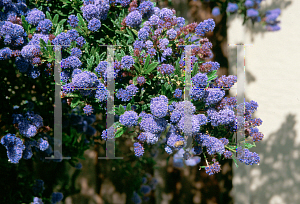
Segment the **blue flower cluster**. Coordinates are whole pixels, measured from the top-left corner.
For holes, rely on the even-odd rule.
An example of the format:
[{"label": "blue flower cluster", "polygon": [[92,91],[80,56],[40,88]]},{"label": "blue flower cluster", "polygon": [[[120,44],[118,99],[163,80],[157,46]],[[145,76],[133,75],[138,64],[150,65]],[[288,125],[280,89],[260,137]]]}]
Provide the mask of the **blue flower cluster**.
[{"label": "blue flower cluster", "polygon": [[117,98],[123,101],[130,101],[134,95],[138,92],[138,88],[133,84],[130,85],[125,89],[122,88],[118,90],[118,91],[116,95]]},{"label": "blue flower cluster", "polygon": [[120,123],[127,127],[132,127],[136,125],[137,125],[138,119],[138,114],[136,112],[132,111],[127,111],[122,115],[121,115],[119,119]]},{"label": "blue flower cluster", "polygon": [[168,98],[166,96],[162,95],[158,97],[156,97],[151,99],[150,106],[151,113],[156,117],[158,118],[162,118],[166,116],[167,115],[168,107]]},{"label": "blue flower cluster", "polygon": [[265,21],[267,23],[266,28],[267,30],[272,31],[276,31],[280,30],[280,27],[278,25],[279,21],[277,21],[278,16],[281,14],[281,11],[278,7],[277,9],[269,10],[266,12]]}]

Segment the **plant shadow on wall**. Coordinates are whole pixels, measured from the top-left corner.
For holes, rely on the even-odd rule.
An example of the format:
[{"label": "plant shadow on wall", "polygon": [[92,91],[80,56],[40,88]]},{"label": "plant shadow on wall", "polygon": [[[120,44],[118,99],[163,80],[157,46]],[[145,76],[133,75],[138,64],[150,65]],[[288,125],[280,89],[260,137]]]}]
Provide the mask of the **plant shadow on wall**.
[{"label": "plant shadow on wall", "polygon": [[[235,46],[228,46],[228,56],[229,66],[228,64],[229,74],[231,74],[236,75],[237,73],[236,60],[237,62],[237,47]],[[245,72],[246,83],[247,85],[251,84],[251,83],[256,81],[256,79],[254,75],[248,70],[250,69],[251,71],[251,67],[247,66],[247,53],[246,54],[245,58],[246,63]],[[240,42],[236,44],[242,44],[244,43]],[[246,52],[247,52],[247,48],[246,47]],[[247,100],[245,101],[249,101],[251,100]]]},{"label": "plant shadow on wall", "polygon": [[[277,131],[269,135],[268,139],[261,142],[252,150],[259,154],[261,158],[260,165],[258,166],[252,166],[250,172],[250,192],[243,192],[239,185],[235,187],[238,189],[237,197],[249,196],[247,194],[251,193],[250,198],[250,203],[256,204],[261,203],[268,203],[272,204],[279,203],[284,204],[299,203],[300,197],[299,193],[300,185],[300,165],[299,144],[296,143],[296,139],[297,131],[295,130],[296,118],[296,114],[288,114],[285,121]],[[239,177],[243,180],[244,175],[234,175]]]}]

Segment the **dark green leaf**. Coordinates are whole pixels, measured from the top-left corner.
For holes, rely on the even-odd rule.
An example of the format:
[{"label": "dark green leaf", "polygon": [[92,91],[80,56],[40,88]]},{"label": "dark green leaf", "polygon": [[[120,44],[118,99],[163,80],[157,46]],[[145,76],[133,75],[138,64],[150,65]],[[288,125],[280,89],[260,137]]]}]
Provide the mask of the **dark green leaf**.
[{"label": "dark green leaf", "polygon": [[144,74],[148,74],[156,68],[158,64],[158,62],[155,62],[151,63],[148,67],[148,68],[144,73]]},{"label": "dark green leaf", "polygon": [[121,128],[119,128],[115,134],[115,138],[118,138],[122,136],[124,132],[124,130],[122,126]]},{"label": "dark green leaf", "polygon": [[192,77],[196,75],[198,71],[198,63],[196,62],[193,67],[193,69],[191,75]]},{"label": "dark green leaf", "polygon": [[120,115],[124,114],[125,110],[123,106],[120,104],[119,107],[119,111]]},{"label": "dark green leaf", "polygon": [[46,10],[46,15],[47,19],[51,20],[52,23],[52,18],[50,13],[47,11]]},{"label": "dark green leaf", "polygon": [[59,23],[57,24],[62,25],[65,23],[66,19],[62,19],[62,21],[61,19]]},{"label": "dark green leaf", "polygon": [[131,103],[128,103],[126,107],[126,111],[130,111],[131,109]]},{"label": "dark green leaf", "polygon": [[74,98],[71,103],[71,108],[73,109],[74,108],[79,104],[80,100],[79,98]]},{"label": "dark green leaf", "polygon": [[53,18],[52,22],[55,26],[58,22],[59,16],[58,14],[55,14],[54,18]]},{"label": "dark green leaf", "polygon": [[150,60],[150,55],[148,55],[145,61],[144,68],[144,70],[147,70]]}]

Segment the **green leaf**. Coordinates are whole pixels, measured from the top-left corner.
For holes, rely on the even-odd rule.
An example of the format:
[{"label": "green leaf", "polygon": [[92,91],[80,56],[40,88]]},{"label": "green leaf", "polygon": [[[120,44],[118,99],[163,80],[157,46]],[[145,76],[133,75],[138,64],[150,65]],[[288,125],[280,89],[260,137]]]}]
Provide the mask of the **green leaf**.
[{"label": "green leaf", "polygon": [[52,23],[52,18],[50,13],[47,11],[46,10],[46,15],[47,19],[51,20]]},{"label": "green leaf", "polygon": [[74,98],[71,103],[71,107],[72,109],[76,107],[80,102],[80,99],[78,98]]},{"label": "green leaf", "polygon": [[94,63],[94,56],[91,56],[90,59],[87,60],[87,64],[88,64],[87,68],[89,71],[92,67]]},{"label": "green leaf", "polygon": [[22,15],[21,17],[22,21],[22,25],[25,31],[28,31],[28,23],[25,19],[25,16]]},{"label": "green leaf", "polygon": [[58,14],[55,14],[54,18],[53,18],[52,22],[55,26],[58,22],[59,16]]},{"label": "green leaf", "polygon": [[119,128],[115,134],[115,138],[118,138],[122,136],[124,132],[124,130],[122,126],[121,128]]},{"label": "green leaf", "polygon": [[62,21],[61,19],[59,23],[57,24],[62,25],[65,23],[66,19],[62,19]]},{"label": "green leaf", "polygon": [[125,110],[123,106],[120,104],[119,107],[119,111],[120,115],[124,114]]},{"label": "green leaf", "polygon": [[245,148],[249,149],[253,147],[256,147],[255,142],[251,143],[253,144],[247,143],[244,144]]},{"label": "green leaf", "polygon": [[198,62],[194,63],[193,69],[191,75],[192,77],[196,75],[198,71],[198,63],[196,63]]},{"label": "green leaf", "polygon": [[137,85],[137,77],[139,76],[135,76],[133,79],[133,84],[136,85]]},{"label": "green leaf", "polygon": [[150,60],[150,55],[148,55],[145,61],[144,68],[145,71],[148,67]]},{"label": "green leaf", "polygon": [[238,168],[237,160],[234,158],[232,158],[237,168]]},{"label": "green leaf", "polygon": [[208,81],[207,79],[208,82],[212,80],[213,80],[219,76],[217,74],[216,76],[217,70],[215,70],[213,71],[208,74],[207,73]]},{"label": "green leaf", "polygon": [[130,111],[131,109],[131,103],[128,103],[126,107],[126,111]]},{"label": "green leaf", "polygon": [[36,28],[32,28],[30,31],[30,33],[34,33],[36,30]]},{"label": "green leaf", "polygon": [[85,24],[83,18],[80,13],[77,13],[77,15],[79,22],[79,26],[85,26]]},{"label": "green leaf", "polygon": [[144,73],[144,74],[148,74],[156,68],[158,64],[158,62],[155,62],[151,63],[148,67],[148,68]]}]

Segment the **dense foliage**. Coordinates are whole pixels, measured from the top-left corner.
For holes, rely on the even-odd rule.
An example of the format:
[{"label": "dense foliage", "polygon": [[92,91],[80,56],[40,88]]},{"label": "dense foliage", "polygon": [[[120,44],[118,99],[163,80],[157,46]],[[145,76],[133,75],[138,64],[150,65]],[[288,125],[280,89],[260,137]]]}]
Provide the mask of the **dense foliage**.
[{"label": "dense foliage", "polygon": [[[6,108],[1,113],[1,159],[4,170],[20,171],[31,160],[38,164],[42,162],[51,164],[65,162],[61,159],[48,160],[44,157],[55,155],[72,157],[68,162],[78,169],[82,168],[77,158],[83,158],[83,152],[93,145],[104,145],[97,139],[107,140],[113,138],[122,141],[123,136],[129,138],[134,143],[127,159],[140,161],[134,168],[128,166],[126,171],[138,173],[128,178],[136,181],[126,190],[133,195],[133,201],[137,203],[148,199],[149,192],[155,189],[156,181],[143,170],[143,166],[154,166],[153,149],[162,148],[167,154],[174,155],[174,166],[195,166],[204,158],[206,162],[205,171],[210,175],[220,172],[220,159],[231,158],[247,165],[258,164],[260,160],[257,154],[248,150],[264,137],[256,126],[261,125],[262,119],[252,119],[252,115],[259,105],[255,101],[245,102],[245,136],[252,138],[252,142],[244,143],[245,149],[239,148],[233,138],[237,130],[236,119],[243,120],[235,115],[238,105],[235,97],[225,97],[225,88],[231,88],[238,79],[234,76],[224,76],[218,77],[216,73],[220,66],[218,62],[209,61],[213,55],[211,51],[212,45],[204,34],[214,31],[215,23],[212,19],[186,25],[184,18],[175,16],[176,11],[166,8],[159,9],[152,1],[122,0],[111,1],[105,0],[63,1],[53,4],[49,1],[14,2],[1,0],[0,44],[1,76],[1,105]],[[25,172],[17,189],[24,187],[18,194],[11,190],[12,197],[4,197],[5,203],[31,202],[36,203],[55,203],[72,194],[70,189],[61,189],[61,192],[54,192],[50,200],[49,189],[47,194],[42,194],[44,181],[30,178],[22,183],[26,176]],[[62,46],[61,74],[63,113],[63,141],[55,141],[53,133],[54,63],[55,59],[54,46]],[[105,127],[105,120],[97,121],[96,115],[106,115],[106,102],[111,93],[107,89],[108,74],[107,47],[102,45],[115,45],[114,50],[113,77],[115,81],[115,126]],[[191,101],[183,101],[185,82],[185,64],[191,62],[191,80],[192,86],[190,92]],[[186,114],[190,115],[192,128],[188,131],[184,128]],[[63,153],[53,151],[54,142],[61,142]],[[192,148],[188,148],[184,135],[190,135],[193,139]],[[191,59],[186,59],[186,45],[191,45]],[[122,153],[122,143],[116,145],[116,153]],[[111,135],[107,128],[115,129]],[[98,131],[102,132],[101,136],[96,136]],[[118,163],[126,165],[123,160]]]}]

